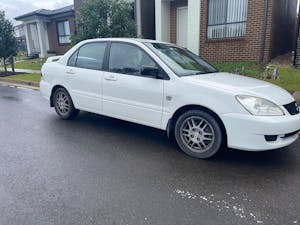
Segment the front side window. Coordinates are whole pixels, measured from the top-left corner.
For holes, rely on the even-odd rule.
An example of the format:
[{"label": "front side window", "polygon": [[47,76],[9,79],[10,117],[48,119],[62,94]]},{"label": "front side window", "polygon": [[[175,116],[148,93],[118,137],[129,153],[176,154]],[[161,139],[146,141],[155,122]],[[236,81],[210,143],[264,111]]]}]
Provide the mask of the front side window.
[{"label": "front side window", "polygon": [[247,13],[248,7],[248,0],[208,0],[208,20],[207,37],[210,39],[216,39],[225,38],[240,37],[245,36],[246,32]]},{"label": "front side window", "polygon": [[213,73],[218,71],[215,68],[206,62],[196,55],[186,49],[180,48],[174,45],[159,43],[153,43],[147,42],[149,43],[143,43],[147,46],[177,75],[181,77],[182,76],[196,75],[200,74]]},{"label": "front side window", "polygon": [[127,44],[119,43],[112,43],[111,47],[109,63],[109,70],[110,72],[126,74],[133,75],[140,75],[141,77],[142,68],[147,67],[157,67],[155,62],[141,49],[135,46]]},{"label": "front side window", "polygon": [[71,35],[70,30],[69,21],[62,21],[57,23],[58,37],[59,44],[66,44],[71,43],[71,38],[70,40]]},{"label": "front side window", "polygon": [[104,42],[100,42],[96,43],[93,43],[85,44],[70,57],[68,62],[68,66],[78,67],[83,68],[97,70],[101,70],[102,68],[105,52],[107,44]]}]

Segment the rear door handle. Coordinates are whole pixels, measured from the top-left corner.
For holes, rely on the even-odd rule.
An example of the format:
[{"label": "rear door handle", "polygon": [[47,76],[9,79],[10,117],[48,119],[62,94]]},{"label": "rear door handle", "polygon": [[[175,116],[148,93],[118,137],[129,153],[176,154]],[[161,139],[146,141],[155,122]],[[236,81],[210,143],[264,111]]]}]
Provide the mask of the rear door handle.
[{"label": "rear door handle", "polygon": [[76,73],[72,70],[74,69],[67,69],[66,72],[68,74],[74,74]]},{"label": "rear door handle", "polygon": [[105,80],[110,81],[117,81],[117,78],[115,76],[111,75],[108,76],[107,77],[106,75]]}]

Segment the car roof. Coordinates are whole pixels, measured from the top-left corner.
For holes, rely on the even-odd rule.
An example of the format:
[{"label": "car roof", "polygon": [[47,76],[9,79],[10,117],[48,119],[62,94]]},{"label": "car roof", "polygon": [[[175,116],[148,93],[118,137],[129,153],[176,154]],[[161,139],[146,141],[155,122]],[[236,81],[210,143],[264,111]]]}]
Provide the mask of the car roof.
[{"label": "car roof", "polygon": [[82,42],[89,43],[87,42],[102,41],[116,41],[127,42],[131,42],[148,43],[157,43],[166,44],[170,44],[170,43],[154,40],[150,39],[134,38],[97,38],[93,39],[88,39]]}]

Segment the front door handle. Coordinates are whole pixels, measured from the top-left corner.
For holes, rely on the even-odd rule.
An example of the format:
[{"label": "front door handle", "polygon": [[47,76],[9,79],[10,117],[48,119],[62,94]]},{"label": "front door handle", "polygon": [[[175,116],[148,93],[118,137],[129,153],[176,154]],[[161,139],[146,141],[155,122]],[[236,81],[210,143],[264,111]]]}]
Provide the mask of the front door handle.
[{"label": "front door handle", "polygon": [[115,76],[111,75],[108,76],[107,77],[106,75],[105,80],[110,81],[117,81],[117,78]]}]

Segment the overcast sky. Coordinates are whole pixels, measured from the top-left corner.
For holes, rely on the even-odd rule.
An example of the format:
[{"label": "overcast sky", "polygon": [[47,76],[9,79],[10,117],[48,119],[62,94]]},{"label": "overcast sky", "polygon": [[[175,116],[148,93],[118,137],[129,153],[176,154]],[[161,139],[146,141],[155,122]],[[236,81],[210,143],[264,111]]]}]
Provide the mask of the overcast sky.
[{"label": "overcast sky", "polygon": [[15,21],[13,21],[14,16],[15,17],[38,9],[44,8],[45,9],[54,9],[66,6],[73,4],[73,0],[0,0],[0,10],[4,10],[6,14],[6,17],[10,19],[15,24],[19,23]]}]

